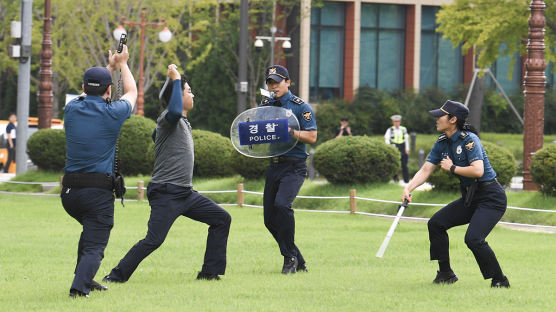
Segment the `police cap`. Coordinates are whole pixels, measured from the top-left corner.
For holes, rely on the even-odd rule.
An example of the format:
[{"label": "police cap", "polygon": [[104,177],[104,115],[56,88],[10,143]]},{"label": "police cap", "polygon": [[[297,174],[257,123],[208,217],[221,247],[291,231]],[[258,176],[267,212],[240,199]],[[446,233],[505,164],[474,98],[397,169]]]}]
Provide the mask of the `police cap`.
[{"label": "police cap", "polygon": [[396,115],[392,115],[391,118],[392,121],[400,121],[402,120],[402,116],[397,114]]},{"label": "police cap", "polygon": [[265,72],[266,79],[267,83],[269,79],[271,79],[277,82],[280,82],[285,79],[290,80],[289,74],[287,69],[284,67],[280,65],[275,65],[268,67]]},{"label": "police cap", "polygon": [[439,117],[450,114],[457,117],[460,120],[464,120],[468,117],[469,109],[461,103],[455,101],[447,100],[441,108],[429,111],[429,113],[435,117]]},{"label": "police cap", "polygon": [[110,71],[105,67],[91,67],[84,73],[83,80],[85,86],[92,87],[96,87],[107,86],[112,84],[112,79]]}]

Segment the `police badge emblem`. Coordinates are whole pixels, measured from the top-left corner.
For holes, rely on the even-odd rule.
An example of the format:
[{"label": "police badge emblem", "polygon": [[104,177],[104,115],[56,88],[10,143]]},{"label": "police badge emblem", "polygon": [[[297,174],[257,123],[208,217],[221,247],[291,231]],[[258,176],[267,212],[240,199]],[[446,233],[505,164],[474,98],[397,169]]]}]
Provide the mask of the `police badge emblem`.
[{"label": "police badge emblem", "polygon": [[461,145],[458,145],[456,151],[456,152],[458,155],[462,153],[462,149]]}]

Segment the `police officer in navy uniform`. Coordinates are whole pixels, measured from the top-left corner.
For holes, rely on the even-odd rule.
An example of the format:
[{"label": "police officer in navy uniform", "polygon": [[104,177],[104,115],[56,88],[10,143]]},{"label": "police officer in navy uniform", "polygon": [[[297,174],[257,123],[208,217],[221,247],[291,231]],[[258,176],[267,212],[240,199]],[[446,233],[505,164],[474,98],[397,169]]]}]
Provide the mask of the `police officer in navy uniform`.
[{"label": "police officer in navy uniform", "polygon": [[506,212],[507,200],[504,190],[496,178],[496,173],[493,169],[488,159],[487,154],[473,128],[465,124],[469,109],[459,102],[448,101],[440,108],[429,112],[437,118],[436,125],[438,131],[443,133],[434,145],[425,163],[405,188],[401,199],[411,201],[411,191],[425,182],[439,163],[442,170],[448,171],[455,175],[459,178],[462,197],[449,204],[434,214],[428,223],[430,246],[430,260],[438,260],[439,269],[433,282],[437,284],[451,284],[459,280],[450,266],[449,249],[449,242],[447,230],[455,226],[469,224],[465,237],[465,242],[473,254],[478,264],[484,279],[491,279],[491,287],[510,287],[509,281],[503,272],[493,251],[485,240],[488,235]]},{"label": "police officer in navy uniform", "polygon": [[[93,280],[102,260],[113,224],[114,206],[114,160],[116,145],[122,124],[129,118],[137,98],[136,84],[127,64],[129,54],[125,44],[122,52],[114,55],[109,51],[109,65],[105,67],[91,67],[84,73],[83,84],[83,94],[70,102],[65,106],[66,161],[61,198],[63,206],[67,213],[81,224],[83,228],[79,241],[77,262],[74,279],[70,289],[70,297],[88,297],[90,290],[106,290],[107,288]],[[120,100],[111,102],[111,72],[119,68],[121,69],[124,93]]]},{"label": "police officer in navy uniform", "polygon": [[273,157],[267,170],[264,193],[264,224],[277,242],[284,260],[282,274],[290,274],[299,271],[307,271],[305,260],[294,242],[295,226],[294,212],[292,208],[292,204],[300,189],[307,175],[306,152],[305,143],[314,144],[317,139],[317,128],[314,113],[311,107],[301,99],[290,92],[289,87],[291,82],[288,71],[285,67],[278,65],[268,67],[265,73],[266,83],[270,91],[274,92],[274,96],[263,101],[262,105],[278,106],[292,111],[300,122],[300,130],[289,129],[290,137],[298,139],[298,143],[288,152],[278,157]]}]

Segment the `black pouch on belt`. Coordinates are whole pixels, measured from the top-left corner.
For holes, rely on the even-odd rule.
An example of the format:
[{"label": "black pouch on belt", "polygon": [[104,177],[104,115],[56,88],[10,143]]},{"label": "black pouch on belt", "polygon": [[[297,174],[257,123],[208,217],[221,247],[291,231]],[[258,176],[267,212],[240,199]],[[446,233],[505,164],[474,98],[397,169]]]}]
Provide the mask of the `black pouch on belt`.
[{"label": "black pouch on belt", "polygon": [[114,193],[117,198],[121,198],[123,204],[123,197],[126,193],[126,189],[123,175],[122,174],[118,172],[119,173],[114,173],[113,177],[113,181]]},{"label": "black pouch on belt", "polygon": [[477,180],[474,180],[471,185],[467,188],[467,192],[466,192],[464,201],[464,205],[466,208],[470,206],[475,194],[478,187],[478,183]]}]

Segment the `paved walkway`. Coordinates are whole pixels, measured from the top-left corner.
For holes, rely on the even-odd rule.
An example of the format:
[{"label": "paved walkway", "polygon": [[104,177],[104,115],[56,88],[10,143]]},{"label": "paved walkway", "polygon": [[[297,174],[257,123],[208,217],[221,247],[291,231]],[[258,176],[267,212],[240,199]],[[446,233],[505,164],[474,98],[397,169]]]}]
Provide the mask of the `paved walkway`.
[{"label": "paved walkway", "polygon": [[11,180],[14,176],[15,178],[15,174],[11,173],[0,173],[0,183],[2,183],[2,182]]}]

